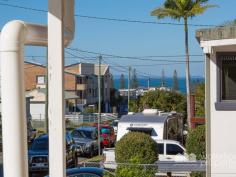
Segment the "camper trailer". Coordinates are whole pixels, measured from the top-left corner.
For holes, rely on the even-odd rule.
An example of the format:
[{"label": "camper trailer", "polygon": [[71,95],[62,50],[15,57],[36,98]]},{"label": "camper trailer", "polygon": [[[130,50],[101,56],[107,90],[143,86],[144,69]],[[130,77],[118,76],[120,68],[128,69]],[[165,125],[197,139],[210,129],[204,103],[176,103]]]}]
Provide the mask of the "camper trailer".
[{"label": "camper trailer", "polygon": [[118,125],[117,140],[118,142],[126,133],[131,132],[142,132],[148,134],[155,140],[161,140],[165,139],[174,140],[181,142],[183,142],[183,118],[182,114],[174,112],[166,113],[161,112],[163,111],[153,110],[145,110],[141,113],[138,113],[122,116],[121,120],[120,118]]}]

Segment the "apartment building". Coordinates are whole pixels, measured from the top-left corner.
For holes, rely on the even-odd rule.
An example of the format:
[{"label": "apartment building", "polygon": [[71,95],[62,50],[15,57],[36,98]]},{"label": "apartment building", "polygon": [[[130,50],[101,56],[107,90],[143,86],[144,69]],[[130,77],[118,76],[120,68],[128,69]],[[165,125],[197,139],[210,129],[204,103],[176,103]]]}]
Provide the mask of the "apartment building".
[{"label": "apartment building", "polygon": [[[84,63],[78,63],[67,66],[66,65],[65,71],[68,72],[72,73],[77,74],[77,78],[76,87],[77,95],[82,99],[80,99],[78,104],[81,105],[93,106],[97,107],[98,103],[98,84],[99,66],[98,64]],[[101,94],[102,108],[102,112],[110,112],[110,99],[111,79],[111,75],[109,71],[109,66],[107,65],[101,65]]]},{"label": "apartment building", "polygon": [[[99,67],[97,64],[85,63],[74,63],[76,64],[69,65],[65,67],[65,73],[64,77],[65,81],[65,91],[70,91],[75,93],[79,97],[73,101],[76,107],[81,111],[88,106],[92,106],[97,107],[98,103],[98,83]],[[46,80],[46,67],[41,64],[30,62],[25,62],[25,88],[27,92],[36,88],[45,88]],[[102,104],[102,112],[110,112],[110,90],[111,82],[109,70],[109,65],[101,65],[101,88],[102,98],[101,96]]]}]

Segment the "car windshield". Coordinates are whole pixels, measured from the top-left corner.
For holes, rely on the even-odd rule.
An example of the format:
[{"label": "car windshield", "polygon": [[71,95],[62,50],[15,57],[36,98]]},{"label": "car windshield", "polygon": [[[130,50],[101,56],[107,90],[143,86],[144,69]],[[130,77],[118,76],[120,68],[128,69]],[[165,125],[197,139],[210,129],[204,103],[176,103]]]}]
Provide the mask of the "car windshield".
[{"label": "car windshield", "polygon": [[42,151],[46,150],[47,151],[49,146],[48,145],[48,140],[46,139],[42,139],[40,140],[35,140],[32,145],[31,148],[31,150],[38,151]]},{"label": "car windshield", "polygon": [[92,131],[80,130],[76,130],[72,132],[72,136],[75,138],[83,138],[94,139],[95,138]]}]

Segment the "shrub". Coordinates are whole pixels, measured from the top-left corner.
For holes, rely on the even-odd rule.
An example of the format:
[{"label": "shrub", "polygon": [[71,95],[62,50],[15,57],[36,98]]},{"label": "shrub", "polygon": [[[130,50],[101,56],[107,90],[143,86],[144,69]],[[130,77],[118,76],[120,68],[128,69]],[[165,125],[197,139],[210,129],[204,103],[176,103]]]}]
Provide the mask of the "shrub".
[{"label": "shrub", "polygon": [[200,160],[205,159],[206,155],[206,150],[205,133],[205,127],[204,125],[202,126],[198,126],[197,128],[190,131],[187,137],[186,143],[186,147],[188,154],[190,154],[192,153],[196,155],[197,160]]},{"label": "shrub", "polygon": [[154,167],[141,166],[140,164],[151,164],[155,163],[158,159],[157,147],[157,143],[153,140],[152,140],[150,136],[143,133],[133,132],[126,134],[121,140],[117,142],[115,151],[116,161],[118,163],[122,163],[124,164],[119,164],[116,170],[116,177],[151,177],[155,176],[156,170]]},{"label": "shrub", "polygon": [[116,162],[121,163],[128,163],[132,161],[134,159],[138,159],[139,163],[146,164],[151,164],[157,161],[158,159],[157,147],[157,143],[153,140],[152,140],[150,136],[143,133],[135,132],[131,132],[127,134],[119,141],[116,144],[115,152]]},{"label": "shrub", "polygon": [[[196,155],[197,160],[201,160],[205,159],[206,155],[206,150],[205,133],[205,126],[203,125],[204,126],[199,126],[195,129],[191,130],[188,135],[186,142],[186,147],[188,154],[190,154],[192,153]],[[206,176],[202,173],[191,173],[191,177],[201,177]]]}]

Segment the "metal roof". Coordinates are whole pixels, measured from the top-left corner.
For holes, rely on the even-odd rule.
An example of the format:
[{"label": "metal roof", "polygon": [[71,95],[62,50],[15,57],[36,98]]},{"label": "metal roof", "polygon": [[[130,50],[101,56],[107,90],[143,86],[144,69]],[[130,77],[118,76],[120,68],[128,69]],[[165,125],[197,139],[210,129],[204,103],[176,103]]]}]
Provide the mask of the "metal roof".
[{"label": "metal roof", "polygon": [[119,122],[119,123],[122,122],[129,122],[144,123],[144,122],[147,123],[163,123],[167,120],[168,116],[161,116],[150,114],[145,114],[140,113],[132,115],[128,115],[122,116],[122,117]]}]

